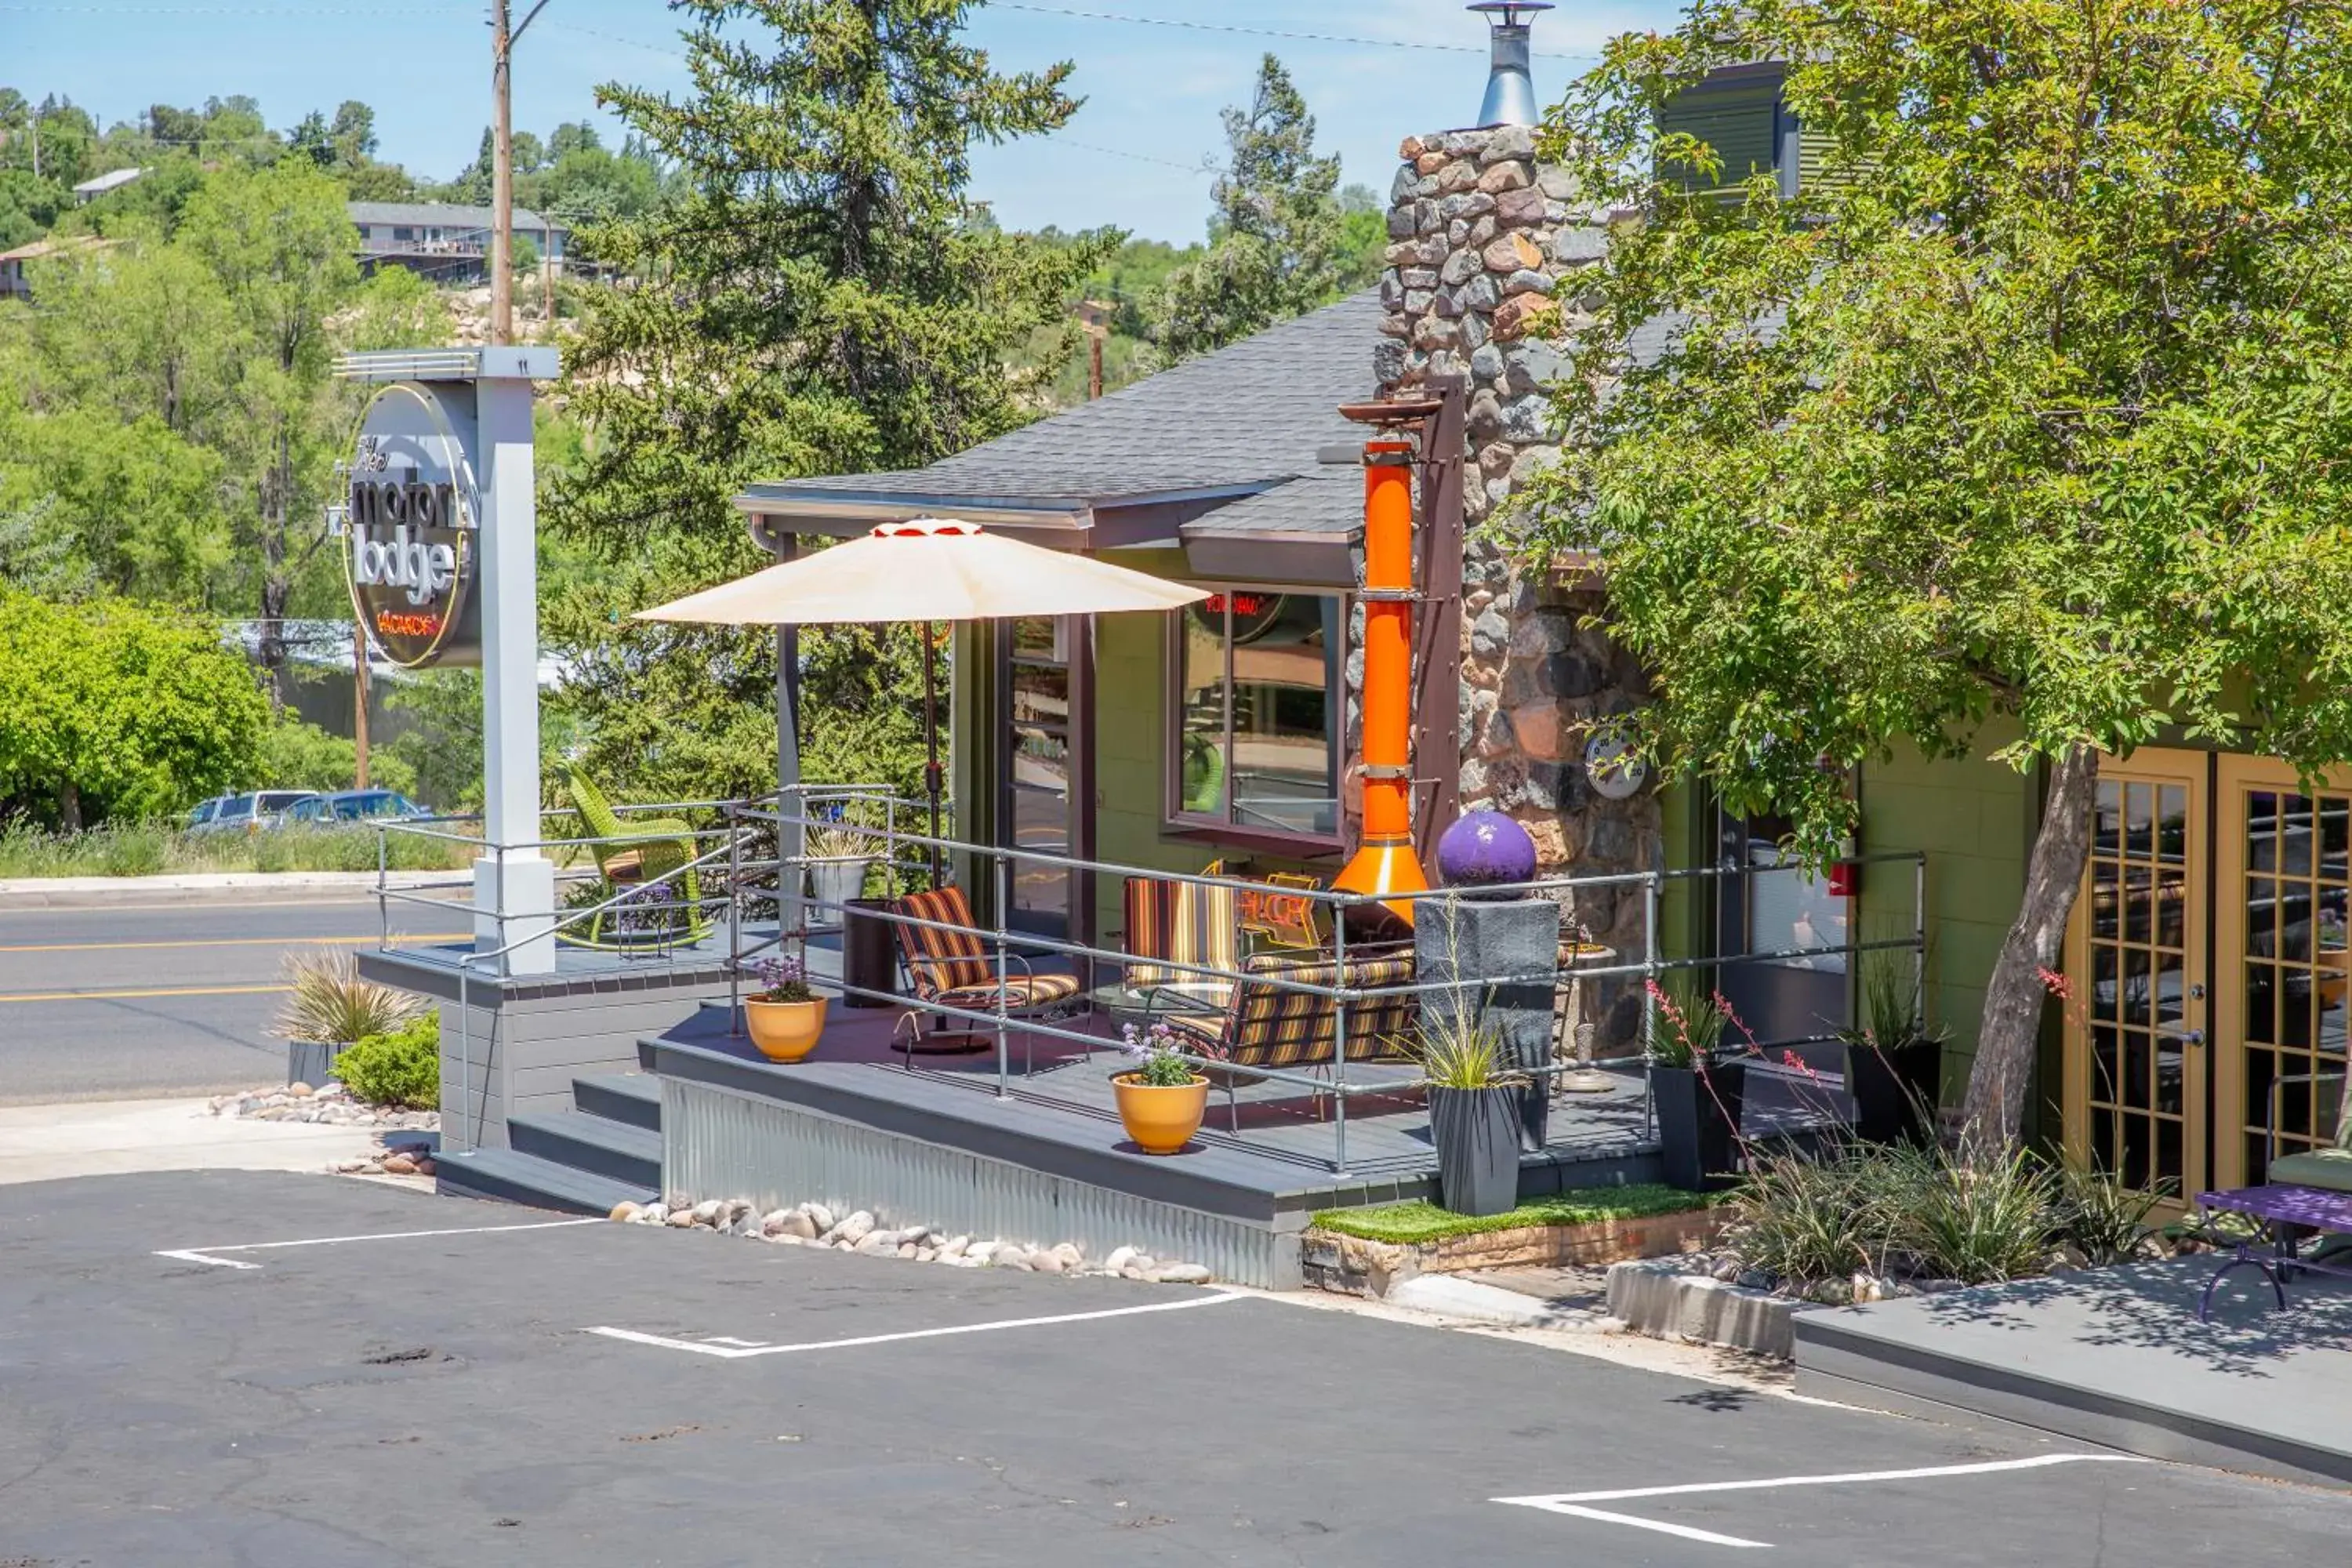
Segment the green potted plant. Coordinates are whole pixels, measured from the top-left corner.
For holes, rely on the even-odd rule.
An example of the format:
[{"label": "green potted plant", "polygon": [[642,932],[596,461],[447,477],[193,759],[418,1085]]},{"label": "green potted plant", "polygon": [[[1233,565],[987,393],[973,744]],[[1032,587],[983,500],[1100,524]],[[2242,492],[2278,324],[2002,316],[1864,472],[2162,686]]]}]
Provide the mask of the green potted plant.
[{"label": "green potted plant", "polygon": [[362,978],[352,953],[325,950],[296,951],[287,954],[282,972],[289,991],[268,1029],[288,1045],[288,1082],[319,1087],[332,1078],[334,1058],[345,1048],[366,1037],[393,1032],[427,1010],[423,999],[403,990]]},{"label": "green potted plant", "polygon": [[1454,997],[1449,1006],[1429,1009],[1412,1049],[1426,1081],[1432,1135],[1439,1161],[1440,1206],[1457,1214],[1485,1216],[1507,1212],[1517,1205],[1520,1146],[1519,1099],[1527,1076],[1515,1068],[1505,1036],[1465,998]]},{"label": "green potted plant", "polygon": [[795,1063],[809,1055],[823,1035],[828,999],[815,995],[808,983],[804,964],[799,959],[779,954],[757,959],[751,966],[763,989],[744,1000],[746,1027],[756,1048],[772,1060]]},{"label": "green potted plant", "polygon": [[1688,1191],[1709,1191],[1733,1184],[1739,1141],[1738,1122],[1744,1092],[1744,1061],[1717,1059],[1717,1050],[1728,1011],[1718,994],[1659,985],[1654,979],[1644,985],[1664,1023],[1653,1040],[1648,1072],[1666,1183]]},{"label": "green potted plant", "polygon": [[1187,1060],[1176,1031],[1163,1020],[1144,1025],[1128,1024],[1122,1026],[1123,1048],[1138,1066],[1111,1079],[1120,1120],[1129,1138],[1146,1153],[1163,1155],[1179,1153],[1195,1135],[1205,1112],[1209,1080]]},{"label": "green potted plant", "polygon": [[1939,1099],[1943,1036],[1927,1028],[1916,1005],[1916,993],[1899,965],[1880,956],[1862,972],[1864,1027],[1840,1032],[1845,1049],[1845,1088],[1855,1102],[1854,1132],[1863,1141],[1877,1143],[1918,1142],[1932,1131],[1934,1112]]}]

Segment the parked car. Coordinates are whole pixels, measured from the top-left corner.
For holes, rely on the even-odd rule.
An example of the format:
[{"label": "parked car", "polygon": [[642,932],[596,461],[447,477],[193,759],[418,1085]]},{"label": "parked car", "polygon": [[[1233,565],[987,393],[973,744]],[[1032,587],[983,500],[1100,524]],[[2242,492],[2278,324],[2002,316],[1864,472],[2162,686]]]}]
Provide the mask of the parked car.
[{"label": "parked car", "polygon": [[283,826],[320,826],[387,818],[423,818],[433,814],[398,792],[386,789],[371,789],[324,793],[310,795],[292,804],[280,819]]},{"label": "parked car", "polygon": [[285,811],[311,797],[312,792],[299,790],[266,790],[213,797],[191,811],[186,830],[193,835],[238,831],[250,832],[277,825]]}]

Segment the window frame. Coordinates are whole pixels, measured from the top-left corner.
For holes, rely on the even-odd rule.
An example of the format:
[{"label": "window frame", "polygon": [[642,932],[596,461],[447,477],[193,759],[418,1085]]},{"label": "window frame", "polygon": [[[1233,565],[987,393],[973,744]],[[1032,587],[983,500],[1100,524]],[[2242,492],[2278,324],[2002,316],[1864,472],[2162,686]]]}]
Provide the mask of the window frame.
[{"label": "window frame", "polygon": [[1345,848],[1347,743],[1344,719],[1348,701],[1347,666],[1355,594],[1327,585],[1286,585],[1265,583],[1205,582],[1192,584],[1226,596],[1225,621],[1221,641],[1223,656],[1224,707],[1223,733],[1228,759],[1233,755],[1234,720],[1231,595],[1251,592],[1337,601],[1339,645],[1328,649],[1326,699],[1343,718],[1339,730],[1329,742],[1339,828],[1328,834],[1242,823],[1234,819],[1229,769],[1225,817],[1213,817],[1181,810],[1185,626],[1190,606],[1170,612],[1166,619],[1161,764],[1161,827],[1164,835],[1308,858],[1338,854]]}]

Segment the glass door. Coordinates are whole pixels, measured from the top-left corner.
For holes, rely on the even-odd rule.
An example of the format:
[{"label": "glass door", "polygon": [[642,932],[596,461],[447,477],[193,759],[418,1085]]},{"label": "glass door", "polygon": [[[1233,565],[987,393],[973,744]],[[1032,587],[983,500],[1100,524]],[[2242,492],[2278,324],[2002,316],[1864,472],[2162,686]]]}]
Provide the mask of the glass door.
[{"label": "glass door", "polygon": [[2205,755],[2144,749],[2126,761],[2102,758],[2085,879],[2070,926],[2066,971],[2080,989],[2066,1007],[2065,1123],[2068,1152],[2143,1190],[2164,1187],[2175,1201],[2195,1193],[2205,1180],[2208,1125]]},{"label": "glass door", "polygon": [[2308,1151],[2328,1140],[2344,1091],[2347,1011],[2347,903],[2352,903],[2352,790],[2305,787],[2284,763],[2242,755],[2220,759],[2219,958],[2216,1182],[2226,1188],[2263,1180],[2268,1121],[2276,1109],[2280,1155]]},{"label": "glass door", "polygon": [[[1000,846],[1067,856],[1072,847],[1070,621],[1063,617],[1032,617],[1013,620],[1003,629],[1004,755],[1009,759],[999,832]],[[1014,862],[1007,923],[1013,929],[1064,939],[1070,932],[1071,876],[1064,868]]]}]

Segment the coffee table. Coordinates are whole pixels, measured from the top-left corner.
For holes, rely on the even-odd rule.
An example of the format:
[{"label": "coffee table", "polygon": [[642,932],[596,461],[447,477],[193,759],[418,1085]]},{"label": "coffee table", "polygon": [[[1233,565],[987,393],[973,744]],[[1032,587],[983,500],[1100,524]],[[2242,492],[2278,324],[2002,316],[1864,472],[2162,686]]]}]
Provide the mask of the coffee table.
[{"label": "coffee table", "polygon": [[1223,1013],[1232,986],[1230,982],[1175,982],[1135,986],[1120,984],[1100,986],[1087,994],[1092,1008],[1108,1014],[1118,1024],[1147,1024],[1152,1019],[1176,1012],[1199,1016]]},{"label": "coffee table", "polygon": [[2262,1221],[2270,1233],[2268,1257],[2255,1251],[2261,1237],[2236,1239],[2232,1257],[2217,1269],[2201,1293],[2198,1314],[2200,1322],[2209,1321],[2214,1289],[2229,1272],[2248,1266],[2259,1269],[2272,1285],[2278,1308],[2286,1307],[2284,1281],[2299,1269],[2352,1279],[2352,1268],[2294,1256],[2290,1226],[2334,1235],[2352,1235],[2352,1194],[2292,1184],[2203,1193],[2196,1199],[2199,1208],[2236,1213]]}]

